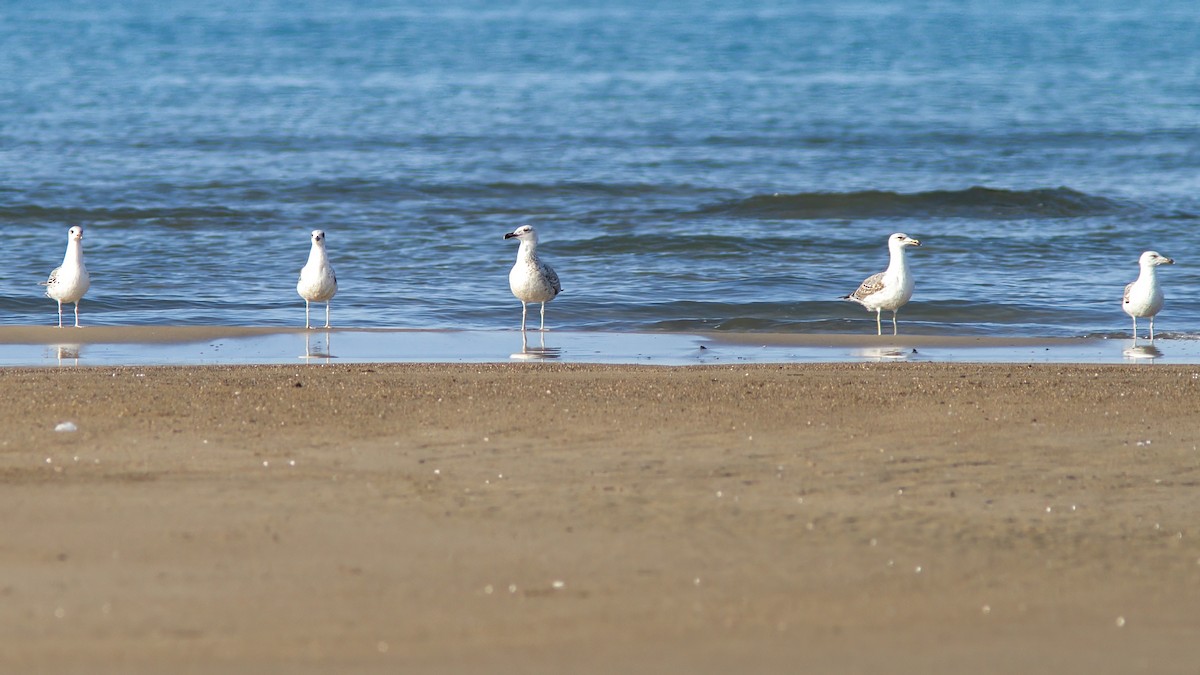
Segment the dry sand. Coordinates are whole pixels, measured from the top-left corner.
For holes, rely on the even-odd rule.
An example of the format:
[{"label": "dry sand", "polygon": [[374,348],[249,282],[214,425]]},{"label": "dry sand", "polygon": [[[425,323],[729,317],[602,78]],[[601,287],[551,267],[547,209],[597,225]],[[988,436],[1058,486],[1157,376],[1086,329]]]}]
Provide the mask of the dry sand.
[{"label": "dry sand", "polygon": [[[388,365],[0,370],[0,512],[0,660],[6,673],[165,673],[471,672],[482,673],[751,672],[1194,673],[1200,663],[1200,431],[1200,368],[899,364],[666,368],[520,364],[516,365]],[[79,431],[53,431],[69,419]]]}]

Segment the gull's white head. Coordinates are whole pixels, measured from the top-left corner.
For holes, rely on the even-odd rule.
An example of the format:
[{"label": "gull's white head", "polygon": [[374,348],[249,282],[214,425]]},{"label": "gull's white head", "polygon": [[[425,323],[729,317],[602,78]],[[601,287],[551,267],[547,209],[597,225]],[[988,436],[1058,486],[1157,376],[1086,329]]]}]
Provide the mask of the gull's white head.
[{"label": "gull's white head", "polygon": [[68,241],[82,241],[83,237],[83,228],[80,226],[74,226],[69,229],[68,234]]},{"label": "gull's white head", "polygon": [[921,245],[919,240],[914,239],[903,233],[894,233],[889,238],[889,248],[918,247]]},{"label": "gull's white head", "polygon": [[511,232],[504,235],[505,240],[515,238],[523,242],[528,242],[537,243],[537,236],[533,227],[529,225],[524,225]]},{"label": "gull's white head", "polygon": [[1139,259],[1139,265],[1144,268],[1167,264],[1174,264],[1174,260],[1161,255],[1154,251],[1147,251],[1142,253]]},{"label": "gull's white head", "polygon": [[323,247],[326,236],[325,232],[322,230],[313,230],[311,234],[311,240],[313,244]]}]

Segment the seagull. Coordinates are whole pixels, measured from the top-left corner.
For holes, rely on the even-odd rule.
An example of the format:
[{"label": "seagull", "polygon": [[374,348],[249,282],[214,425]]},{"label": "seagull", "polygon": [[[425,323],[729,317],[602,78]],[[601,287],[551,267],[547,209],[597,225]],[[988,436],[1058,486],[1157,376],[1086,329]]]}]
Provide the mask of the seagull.
[{"label": "seagull", "polygon": [[561,287],[558,275],[550,266],[540,261],[536,252],[538,238],[532,226],[524,225],[504,235],[504,239],[518,239],[520,243],[516,261],[509,274],[510,290],[522,302],[522,331],[526,331],[527,302],[541,302],[541,322],[539,330],[544,331],[545,303],[554,299],[561,291]]},{"label": "seagull", "polygon": [[914,286],[914,280],[907,265],[905,248],[911,246],[921,246],[920,242],[902,233],[893,233],[888,240],[890,259],[889,266],[885,271],[868,277],[855,292],[842,298],[862,305],[869,311],[875,311],[877,316],[877,334],[882,336],[881,319],[882,310],[892,310],[893,336],[898,334],[896,319],[898,309],[910,300]]},{"label": "seagull", "polygon": [[1136,281],[1126,285],[1122,302],[1122,309],[1133,318],[1133,338],[1137,340],[1137,317],[1150,317],[1150,341],[1154,340],[1154,317],[1161,309],[1164,303],[1164,295],[1156,276],[1156,267],[1165,264],[1174,264],[1174,260],[1163,256],[1154,251],[1147,251],[1142,253],[1139,259],[1140,273]]},{"label": "seagull", "polygon": [[73,226],[68,231],[68,241],[66,251],[62,265],[51,272],[46,282],[39,283],[47,287],[46,295],[58,302],[59,327],[62,328],[62,303],[74,303],[75,327],[80,327],[79,318],[79,302],[90,287],[90,277],[84,264],[82,248],[83,230],[82,226]]},{"label": "seagull", "polygon": [[326,319],[325,328],[330,328],[329,317],[330,309],[328,304],[337,291],[337,280],[328,258],[325,248],[325,231],[315,229],[311,234],[312,245],[307,263],[301,270],[296,290],[306,303],[306,329],[311,328],[309,312],[311,302],[324,302],[326,306]]}]

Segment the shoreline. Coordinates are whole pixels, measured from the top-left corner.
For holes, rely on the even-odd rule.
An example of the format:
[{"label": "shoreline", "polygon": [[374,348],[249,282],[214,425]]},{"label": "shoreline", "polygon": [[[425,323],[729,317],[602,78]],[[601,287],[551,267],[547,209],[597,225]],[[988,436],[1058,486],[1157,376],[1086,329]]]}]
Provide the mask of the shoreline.
[{"label": "shoreline", "polygon": [[1200,340],[1161,338],[1155,342],[1097,338],[1012,337],[830,334],[558,331],[525,334],[515,330],[309,329],[286,327],[204,326],[153,326],[62,328],[35,326],[0,326],[0,366],[230,365],[345,362],[488,363],[541,360],[580,363],[695,365],[723,363],[790,363],[908,361],[1003,363],[1200,363]]},{"label": "shoreline", "polygon": [[[0,326],[0,345],[50,345],[68,342],[82,344],[171,343],[182,344],[224,338],[247,338],[273,335],[370,334],[386,335],[475,333],[480,334],[520,334],[515,330],[481,330],[335,327],[328,329],[306,329],[297,327],[157,325],[135,326],[86,326],[78,329],[65,327],[20,325],[16,326]],[[713,342],[743,345],[786,345],[844,347],[864,347],[877,346],[882,343],[909,346],[927,345],[961,347],[965,346],[1003,347],[1064,345],[1092,341],[1096,338],[953,336],[909,335],[891,336],[839,333],[805,333],[697,331],[691,332],[661,331],[639,331],[616,333],[605,331],[548,331],[545,335],[572,334],[672,335],[699,337]],[[540,335],[535,331],[529,331],[530,336]]]},{"label": "shoreline", "polygon": [[[336,364],[324,365],[0,369],[0,506],[12,522],[0,551],[0,647],[10,668],[22,672],[391,672],[405,668],[447,673],[888,671],[1010,673],[1050,669],[1062,673],[1189,672],[1198,661],[1199,544],[1192,527],[1200,469],[1196,368],[1184,366],[899,363],[735,365],[673,368],[575,364]],[[78,430],[55,432],[67,420]]]}]

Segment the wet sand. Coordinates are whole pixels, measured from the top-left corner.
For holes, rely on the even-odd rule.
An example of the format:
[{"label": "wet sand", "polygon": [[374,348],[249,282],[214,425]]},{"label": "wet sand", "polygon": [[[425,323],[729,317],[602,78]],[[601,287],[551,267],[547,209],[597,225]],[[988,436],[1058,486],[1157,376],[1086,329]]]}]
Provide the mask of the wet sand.
[{"label": "wet sand", "polygon": [[[0,370],[0,504],[6,528],[0,543],[0,651],[6,672],[157,673],[474,672],[478,673],[755,672],[1191,673],[1200,661],[1200,547],[1195,526],[1200,496],[1200,370],[1193,366],[829,364],[668,368],[533,363],[529,364],[150,367]],[[64,420],[78,425],[75,432],[53,431]]]}]

